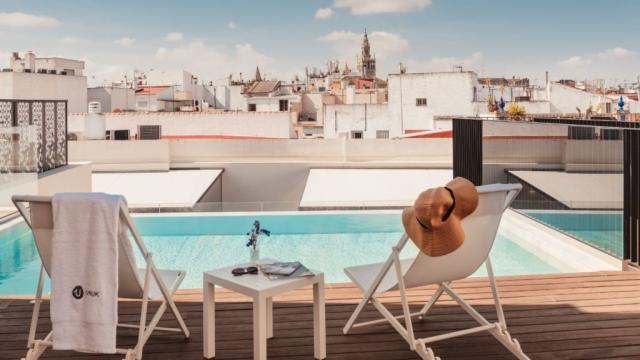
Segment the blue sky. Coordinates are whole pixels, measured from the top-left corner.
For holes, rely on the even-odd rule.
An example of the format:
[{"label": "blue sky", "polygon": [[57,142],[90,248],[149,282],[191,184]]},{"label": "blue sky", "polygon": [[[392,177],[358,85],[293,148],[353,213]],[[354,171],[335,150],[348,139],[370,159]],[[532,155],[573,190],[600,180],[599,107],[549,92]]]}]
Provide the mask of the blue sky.
[{"label": "blue sky", "polygon": [[263,73],[286,79],[304,73],[305,66],[323,67],[330,58],[346,61],[353,67],[362,33],[366,27],[370,35],[372,49],[378,58],[379,78],[395,71],[402,60],[410,72],[450,70],[456,64],[475,70],[484,76],[527,76],[533,79],[544,79],[544,70],[550,70],[552,78],[601,78],[609,82],[635,80],[640,73],[640,0],[340,0],[250,0],[170,1],[70,0],[0,1],[0,59],[6,59],[11,51],[34,50],[37,55],[79,58],[87,60],[87,74],[92,84],[120,79],[124,73],[135,69],[154,69],[150,75],[154,83],[180,81],[181,69],[189,70],[207,80],[214,80],[242,72],[245,77],[252,76],[258,63]]}]

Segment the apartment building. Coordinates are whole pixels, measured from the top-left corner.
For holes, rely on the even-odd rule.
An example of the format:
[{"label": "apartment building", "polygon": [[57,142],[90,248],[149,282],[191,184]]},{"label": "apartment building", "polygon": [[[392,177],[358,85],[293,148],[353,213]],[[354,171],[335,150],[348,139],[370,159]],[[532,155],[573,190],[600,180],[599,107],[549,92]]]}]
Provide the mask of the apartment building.
[{"label": "apartment building", "polygon": [[0,98],[5,99],[48,100],[68,100],[68,112],[87,112],[87,80],[83,73],[85,66],[83,61],[56,57],[38,58],[31,50],[21,57],[17,52],[11,54],[9,60],[9,67],[3,68],[0,74]]}]

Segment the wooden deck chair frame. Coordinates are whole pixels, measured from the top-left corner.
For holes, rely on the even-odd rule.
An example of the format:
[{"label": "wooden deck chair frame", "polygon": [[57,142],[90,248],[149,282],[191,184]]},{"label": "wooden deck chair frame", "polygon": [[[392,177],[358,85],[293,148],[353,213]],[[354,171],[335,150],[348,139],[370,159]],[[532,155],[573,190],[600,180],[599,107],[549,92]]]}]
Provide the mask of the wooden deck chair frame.
[{"label": "wooden deck chair frame", "polygon": [[[383,265],[369,288],[363,289],[363,298],[342,330],[346,335],[354,328],[363,327],[388,322],[408,343],[411,350],[416,352],[422,359],[431,360],[439,360],[428,344],[443,340],[480,332],[487,331],[491,334],[514,355],[521,360],[529,359],[522,350],[518,341],[509,334],[489,254],[484,260],[498,318],[498,322],[490,322],[465,301],[461,296],[450,287],[450,283],[455,279],[437,282],[438,288],[421,310],[411,314],[407,297],[405,282],[405,274],[400,256],[400,252],[406,244],[409,239],[406,232],[392,249],[392,253]],[[476,327],[424,338],[416,338],[413,329],[412,318],[417,317],[422,320],[444,292],[446,293],[474,319],[480,324]],[[403,315],[395,316],[380,302],[376,295],[390,290],[379,291],[379,287],[389,272],[394,272],[397,283],[392,290],[399,290]],[[506,192],[503,211],[509,207],[522,188],[520,184],[495,184],[477,187],[482,199],[482,192]],[[358,317],[369,302],[383,315],[382,319],[356,323]],[[469,234],[467,241],[473,241],[473,235]],[[398,319],[404,319],[404,327]]]},{"label": "wooden deck chair frame", "polygon": [[[142,286],[140,297],[127,297],[141,300],[141,310],[139,324],[117,324],[118,327],[138,329],[138,340],[134,348],[117,348],[115,353],[124,355],[125,360],[142,359],[143,348],[152,333],[156,330],[161,331],[182,333],[188,340],[190,333],[174,301],[173,296],[186,275],[184,271],[179,272],[171,288],[167,287],[162,277],[161,271],[156,268],[152,255],[146,248],[128,212],[127,208],[123,205],[120,209],[120,218],[124,223],[134,240],[145,261],[144,277],[140,279]],[[34,360],[39,359],[47,348],[53,346],[51,330],[44,339],[35,339],[45,279],[47,272],[44,262],[41,266],[28,338],[26,360]],[[12,201],[29,227],[33,230],[30,211],[24,204],[51,204],[51,197],[39,196],[13,196]],[[168,307],[174,315],[179,327],[173,328],[157,326]],[[160,305],[151,320],[147,323],[147,310],[149,301],[156,301],[161,300]],[[161,294],[160,298],[154,299],[150,298],[151,281],[155,281]]]}]

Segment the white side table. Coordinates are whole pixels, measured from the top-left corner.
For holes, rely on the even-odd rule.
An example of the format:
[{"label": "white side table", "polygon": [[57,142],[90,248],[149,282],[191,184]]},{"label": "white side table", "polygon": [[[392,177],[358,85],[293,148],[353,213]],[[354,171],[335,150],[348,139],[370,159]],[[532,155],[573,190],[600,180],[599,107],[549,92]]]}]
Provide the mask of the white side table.
[{"label": "white side table", "polygon": [[[204,272],[203,277],[203,336],[203,351],[205,359],[215,358],[215,286],[219,286],[245,295],[253,298],[253,328],[254,360],[267,360],[267,339],[273,337],[273,322],[272,297],[307,286],[313,285],[314,357],[318,359],[326,359],[326,339],[325,316],[324,287],[324,273],[317,273],[313,276],[285,279],[271,280],[261,273],[256,275],[247,274],[240,276],[234,276],[231,272],[233,268],[252,266],[248,263]],[[276,260],[262,259],[262,263],[270,263]]]}]

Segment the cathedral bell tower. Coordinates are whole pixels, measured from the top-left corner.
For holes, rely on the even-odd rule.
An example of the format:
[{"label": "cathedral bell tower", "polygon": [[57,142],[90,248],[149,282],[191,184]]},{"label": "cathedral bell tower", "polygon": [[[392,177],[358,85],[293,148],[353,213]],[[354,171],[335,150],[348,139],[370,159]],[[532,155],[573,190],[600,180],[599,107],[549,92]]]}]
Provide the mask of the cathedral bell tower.
[{"label": "cathedral bell tower", "polygon": [[364,78],[369,79],[376,79],[376,61],[375,57],[371,55],[370,46],[366,29],[362,43],[361,49],[361,53],[358,57],[358,70]]}]

